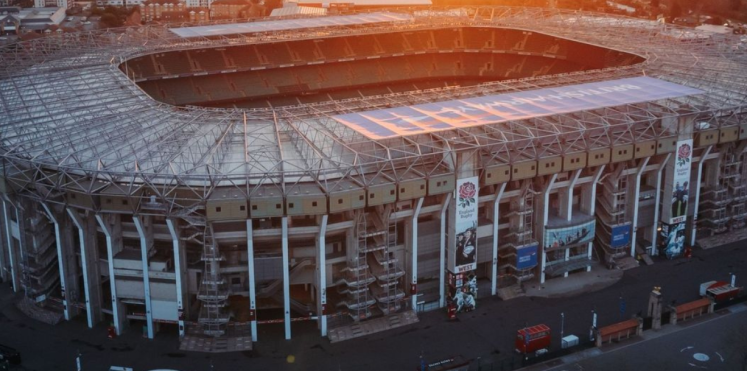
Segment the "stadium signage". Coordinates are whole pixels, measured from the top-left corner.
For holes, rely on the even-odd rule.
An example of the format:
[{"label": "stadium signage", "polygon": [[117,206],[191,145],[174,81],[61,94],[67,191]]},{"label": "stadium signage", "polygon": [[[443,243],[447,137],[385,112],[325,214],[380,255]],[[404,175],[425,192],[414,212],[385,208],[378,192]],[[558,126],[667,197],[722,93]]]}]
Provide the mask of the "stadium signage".
[{"label": "stadium signage", "polygon": [[701,90],[691,88],[648,77],[630,78],[527,91],[394,108],[333,116],[333,119],[374,140],[383,139],[498,123],[544,116],[672,98],[702,93]]},{"label": "stadium signage", "polygon": [[477,233],[478,187],[479,181],[478,177],[461,178],[457,181],[456,192],[456,204],[449,208],[453,212],[451,219],[455,221],[450,227],[450,234],[451,238],[449,246],[449,270],[454,273],[461,273],[475,270],[477,266]]}]

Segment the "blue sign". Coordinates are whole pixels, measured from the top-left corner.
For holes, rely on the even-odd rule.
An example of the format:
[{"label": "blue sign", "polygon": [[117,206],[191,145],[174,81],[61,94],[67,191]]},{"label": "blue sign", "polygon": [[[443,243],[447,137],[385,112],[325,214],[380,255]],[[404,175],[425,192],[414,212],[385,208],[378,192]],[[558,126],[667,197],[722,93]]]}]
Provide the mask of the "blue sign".
[{"label": "blue sign", "polygon": [[617,248],[625,246],[630,243],[630,233],[631,227],[629,223],[624,225],[618,225],[612,227],[611,240],[611,244],[610,244],[612,248]]},{"label": "blue sign", "polygon": [[523,246],[517,249],[516,266],[517,269],[528,269],[537,266],[537,250],[538,246],[536,243],[531,245]]}]

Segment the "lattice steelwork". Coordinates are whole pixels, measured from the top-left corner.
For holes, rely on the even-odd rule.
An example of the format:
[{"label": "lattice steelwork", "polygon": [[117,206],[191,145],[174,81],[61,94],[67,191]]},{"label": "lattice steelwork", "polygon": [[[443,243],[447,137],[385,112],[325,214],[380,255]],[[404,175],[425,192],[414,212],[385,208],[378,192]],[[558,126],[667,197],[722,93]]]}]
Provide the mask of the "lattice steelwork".
[{"label": "lattice steelwork", "polygon": [[[329,191],[342,182],[352,182],[364,187],[385,174],[396,181],[409,175],[426,176],[451,167],[453,150],[479,150],[482,165],[509,163],[659,138],[677,125],[661,124],[669,118],[693,113],[713,127],[730,126],[744,120],[747,91],[747,55],[733,36],[712,35],[674,26],[621,17],[532,8],[480,7],[446,16],[444,12],[420,12],[413,22],[303,30],[210,39],[181,39],[161,27],[57,35],[3,47],[0,54],[0,152],[7,181],[20,186],[34,182],[36,197],[55,202],[60,192],[73,187],[79,192],[94,194],[113,185],[127,196],[154,195],[166,204],[165,214],[176,215],[186,199],[203,201],[215,187],[234,187],[249,198],[261,186],[274,186],[283,191],[297,183],[312,182]],[[485,27],[529,28],[542,33],[605,46],[645,57],[646,61],[638,65],[492,83],[287,107],[280,109],[215,109],[171,106],[153,101],[117,67],[125,60],[139,55],[186,48],[194,49],[292,39],[317,39],[331,36],[426,29],[471,25]],[[374,142],[331,119],[332,114],[630,77],[651,76],[706,91],[700,95],[398,138]],[[174,192],[188,187],[192,192]],[[93,177],[97,182],[82,182]]]}]

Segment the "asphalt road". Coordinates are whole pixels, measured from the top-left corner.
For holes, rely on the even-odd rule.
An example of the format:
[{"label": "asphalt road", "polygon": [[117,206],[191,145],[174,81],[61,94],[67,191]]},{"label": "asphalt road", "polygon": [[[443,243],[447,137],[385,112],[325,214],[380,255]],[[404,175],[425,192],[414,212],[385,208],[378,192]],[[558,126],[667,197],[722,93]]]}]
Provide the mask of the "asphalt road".
[{"label": "asphalt road", "polygon": [[[564,298],[521,298],[505,301],[493,297],[478,299],[478,310],[461,315],[457,322],[447,322],[445,312],[437,311],[420,314],[420,323],[363,338],[335,344],[321,338],[315,324],[307,322],[293,323],[293,340],[284,341],[282,325],[260,325],[259,340],[251,352],[219,354],[190,353],[178,351],[178,334],[161,332],[152,340],[142,339],[137,328],[116,339],[107,339],[105,323],[93,329],[87,329],[82,314],[73,321],[50,326],[25,318],[13,305],[13,295],[4,283],[0,289],[0,342],[20,350],[24,359],[23,365],[15,369],[46,371],[75,369],[75,357],[80,351],[84,370],[107,370],[110,365],[133,367],[137,371],[161,368],[184,371],[201,370],[219,370],[411,370],[417,368],[421,354],[429,363],[458,354],[466,359],[480,359],[483,365],[512,359],[515,331],[527,324],[545,323],[554,329],[554,349],[559,349],[561,312],[565,314],[564,333],[587,338],[593,308],[599,315],[599,327],[613,323],[645,309],[652,286],[661,286],[666,304],[674,300],[681,303],[697,299],[699,283],[716,279],[727,280],[729,271],[737,274],[737,282],[747,282],[747,250],[744,241],[708,250],[696,250],[691,260],[656,260],[656,264],[627,271],[619,282],[600,291]],[[626,302],[626,313],[620,314],[619,299],[622,295]]]},{"label": "asphalt road", "polygon": [[595,357],[547,369],[549,371],[612,370],[658,371],[709,370],[720,371],[735,370],[747,370],[747,310],[747,306],[740,306],[741,312],[727,315],[715,315],[683,325],[680,331],[649,339],[626,342]]}]

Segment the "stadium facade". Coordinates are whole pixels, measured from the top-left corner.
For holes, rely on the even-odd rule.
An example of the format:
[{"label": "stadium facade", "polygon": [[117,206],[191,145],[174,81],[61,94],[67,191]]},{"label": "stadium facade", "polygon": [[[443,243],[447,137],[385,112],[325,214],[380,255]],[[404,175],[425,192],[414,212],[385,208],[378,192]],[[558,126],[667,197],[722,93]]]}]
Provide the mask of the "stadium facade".
[{"label": "stadium facade", "polygon": [[550,285],[573,274],[628,265],[637,254],[679,256],[697,238],[744,228],[746,189],[740,178],[747,174],[744,152],[747,142],[747,55],[734,38],[628,18],[554,10],[498,7],[387,13],[175,29],[156,27],[52,36],[2,48],[0,91],[0,227],[0,276],[39,307],[58,308],[67,320],[81,314],[91,328],[101,321],[113,322],[117,333],[141,323],[152,338],[162,326],[178,326],[180,333],[226,337],[243,325],[257,342],[257,325],[283,322],[287,339],[296,320],[316,320],[322,337],[328,335],[328,319],[337,327],[409,313],[474,303],[475,286],[486,287],[481,297],[520,287],[522,281]]}]

